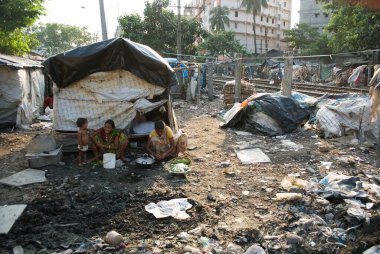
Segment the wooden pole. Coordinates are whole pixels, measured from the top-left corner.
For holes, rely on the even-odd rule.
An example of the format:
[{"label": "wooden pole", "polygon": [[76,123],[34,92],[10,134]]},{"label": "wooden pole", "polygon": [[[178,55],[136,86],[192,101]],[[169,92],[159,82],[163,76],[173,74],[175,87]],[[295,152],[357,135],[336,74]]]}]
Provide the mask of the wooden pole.
[{"label": "wooden pole", "polygon": [[201,66],[202,65],[198,64],[198,69],[197,82],[196,99],[196,104],[198,105],[200,104],[201,90],[201,78],[202,80]]},{"label": "wooden pole", "polygon": [[235,88],[234,99],[235,103],[237,102],[241,102],[241,69],[242,61],[241,56],[242,55],[238,54],[238,59],[236,60],[235,71]]},{"label": "wooden pole", "polygon": [[208,93],[208,97],[210,101],[213,100],[214,93],[213,88],[213,71],[214,73],[213,67],[213,63],[209,63],[208,66],[207,71],[208,69],[208,78],[207,87]]},{"label": "wooden pole", "polygon": [[292,93],[292,82],[293,64],[293,57],[291,56],[289,56],[285,58],[285,63],[284,76],[281,85],[281,94],[284,96],[290,97]]}]

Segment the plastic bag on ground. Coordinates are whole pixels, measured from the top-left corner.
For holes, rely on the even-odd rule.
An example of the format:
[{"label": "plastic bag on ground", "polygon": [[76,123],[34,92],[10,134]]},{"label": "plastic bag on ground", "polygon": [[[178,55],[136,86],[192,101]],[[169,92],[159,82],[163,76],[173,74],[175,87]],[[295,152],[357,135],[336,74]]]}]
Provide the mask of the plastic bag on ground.
[{"label": "plastic bag on ground", "polygon": [[159,201],[156,205],[155,203],[151,203],[145,206],[145,210],[150,213],[154,215],[157,218],[163,218],[171,216],[175,218],[175,219],[182,220],[190,218],[190,216],[185,212],[193,206],[188,202],[187,198],[176,198],[178,199],[173,199],[166,201]]}]

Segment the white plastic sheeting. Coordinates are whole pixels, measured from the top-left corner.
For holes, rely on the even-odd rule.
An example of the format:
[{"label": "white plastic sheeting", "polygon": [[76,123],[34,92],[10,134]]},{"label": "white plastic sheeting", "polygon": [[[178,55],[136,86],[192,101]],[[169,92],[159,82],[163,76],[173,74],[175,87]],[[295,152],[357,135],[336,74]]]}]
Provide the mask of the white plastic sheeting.
[{"label": "white plastic sheeting", "polygon": [[59,89],[54,85],[54,114],[53,129],[63,131],[73,131],[77,130],[76,121],[78,117],[86,117],[89,123],[89,128],[101,128],[106,120],[112,119],[117,127],[123,129],[127,127],[132,121],[135,116],[137,111],[144,113],[148,112],[164,104],[167,100],[152,103],[144,98],[152,98],[156,95],[161,95],[165,90],[165,88],[151,84],[127,71],[123,70],[117,70],[115,71],[94,73],[79,81],[74,83],[66,88]]},{"label": "white plastic sheeting", "polygon": [[362,65],[354,69],[353,73],[351,75],[348,79],[347,81],[350,85],[352,87],[357,86],[362,82],[361,77],[366,67],[366,65]]},{"label": "white plastic sheeting", "polygon": [[189,203],[187,198],[176,198],[178,199],[173,199],[166,201],[160,201],[156,204],[157,203],[149,203],[149,204],[145,206],[145,210],[155,216],[155,218],[163,218],[171,216],[172,217],[179,220],[184,220],[190,218],[190,215],[185,212],[193,206]]},{"label": "white plastic sheeting", "polygon": [[370,110],[371,106],[370,98],[366,96],[353,95],[348,97],[339,99],[327,100],[321,103],[322,104],[316,115],[321,130],[324,131],[326,137],[341,136],[350,131],[355,131],[361,134],[371,132],[374,137],[378,135],[378,122],[371,122]]},{"label": "white plastic sheeting", "polygon": [[34,118],[38,116],[43,106],[44,94],[44,77],[41,69],[37,68],[29,68],[17,69],[6,66],[2,66],[0,69],[0,123],[15,123],[19,127],[26,127],[31,123]]}]

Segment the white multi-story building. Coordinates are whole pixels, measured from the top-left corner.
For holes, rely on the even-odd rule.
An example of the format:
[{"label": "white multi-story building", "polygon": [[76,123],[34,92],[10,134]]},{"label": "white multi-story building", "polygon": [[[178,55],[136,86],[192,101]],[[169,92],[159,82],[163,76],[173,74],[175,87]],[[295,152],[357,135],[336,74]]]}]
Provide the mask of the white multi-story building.
[{"label": "white multi-story building", "polygon": [[299,23],[305,23],[317,29],[321,33],[326,25],[329,23],[330,18],[328,13],[324,12],[322,8],[323,4],[324,3],[318,3],[317,1],[313,0],[302,0],[300,3],[300,18]]},{"label": "white multi-story building", "polygon": [[[287,48],[287,43],[283,41],[284,37],[284,31],[290,29],[291,21],[292,0],[267,0],[268,4],[268,8],[262,8],[261,13],[256,16],[256,32],[257,50],[259,54],[264,53],[271,49],[286,50]],[[241,6],[242,0],[193,0],[191,6],[192,4],[193,15],[199,19],[205,29],[212,30],[210,23],[210,11],[217,6],[226,6],[230,11],[229,13],[230,25],[229,29],[235,33],[235,38],[239,40],[250,52],[254,52],[253,19],[253,14],[246,12],[245,8]]]}]

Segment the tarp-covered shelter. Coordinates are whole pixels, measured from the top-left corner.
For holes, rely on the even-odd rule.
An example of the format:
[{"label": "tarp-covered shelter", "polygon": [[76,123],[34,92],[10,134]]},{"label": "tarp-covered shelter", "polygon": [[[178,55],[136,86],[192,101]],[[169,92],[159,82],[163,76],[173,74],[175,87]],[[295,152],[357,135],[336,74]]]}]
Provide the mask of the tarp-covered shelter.
[{"label": "tarp-covered shelter", "polygon": [[[164,59],[149,47],[121,38],[116,38],[77,48],[50,58],[43,63],[46,73],[52,80],[54,84],[54,113],[53,128],[58,131],[77,131],[76,121],[80,116],[88,119],[90,128],[99,128],[103,126],[105,121],[109,119],[113,119],[117,128],[124,129],[129,126],[138,112],[145,114],[155,110],[155,116],[161,116],[164,121],[175,129],[175,118],[173,114],[169,89],[176,82],[173,78],[174,71]],[[149,119],[153,121],[158,119]]]},{"label": "tarp-covered shelter", "polygon": [[16,124],[17,127],[28,126],[36,116],[38,116],[43,106],[45,85],[44,82],[44,76],[42,70],[42,65],[38,62],[25,58],[0,54],[0,124]]}]

